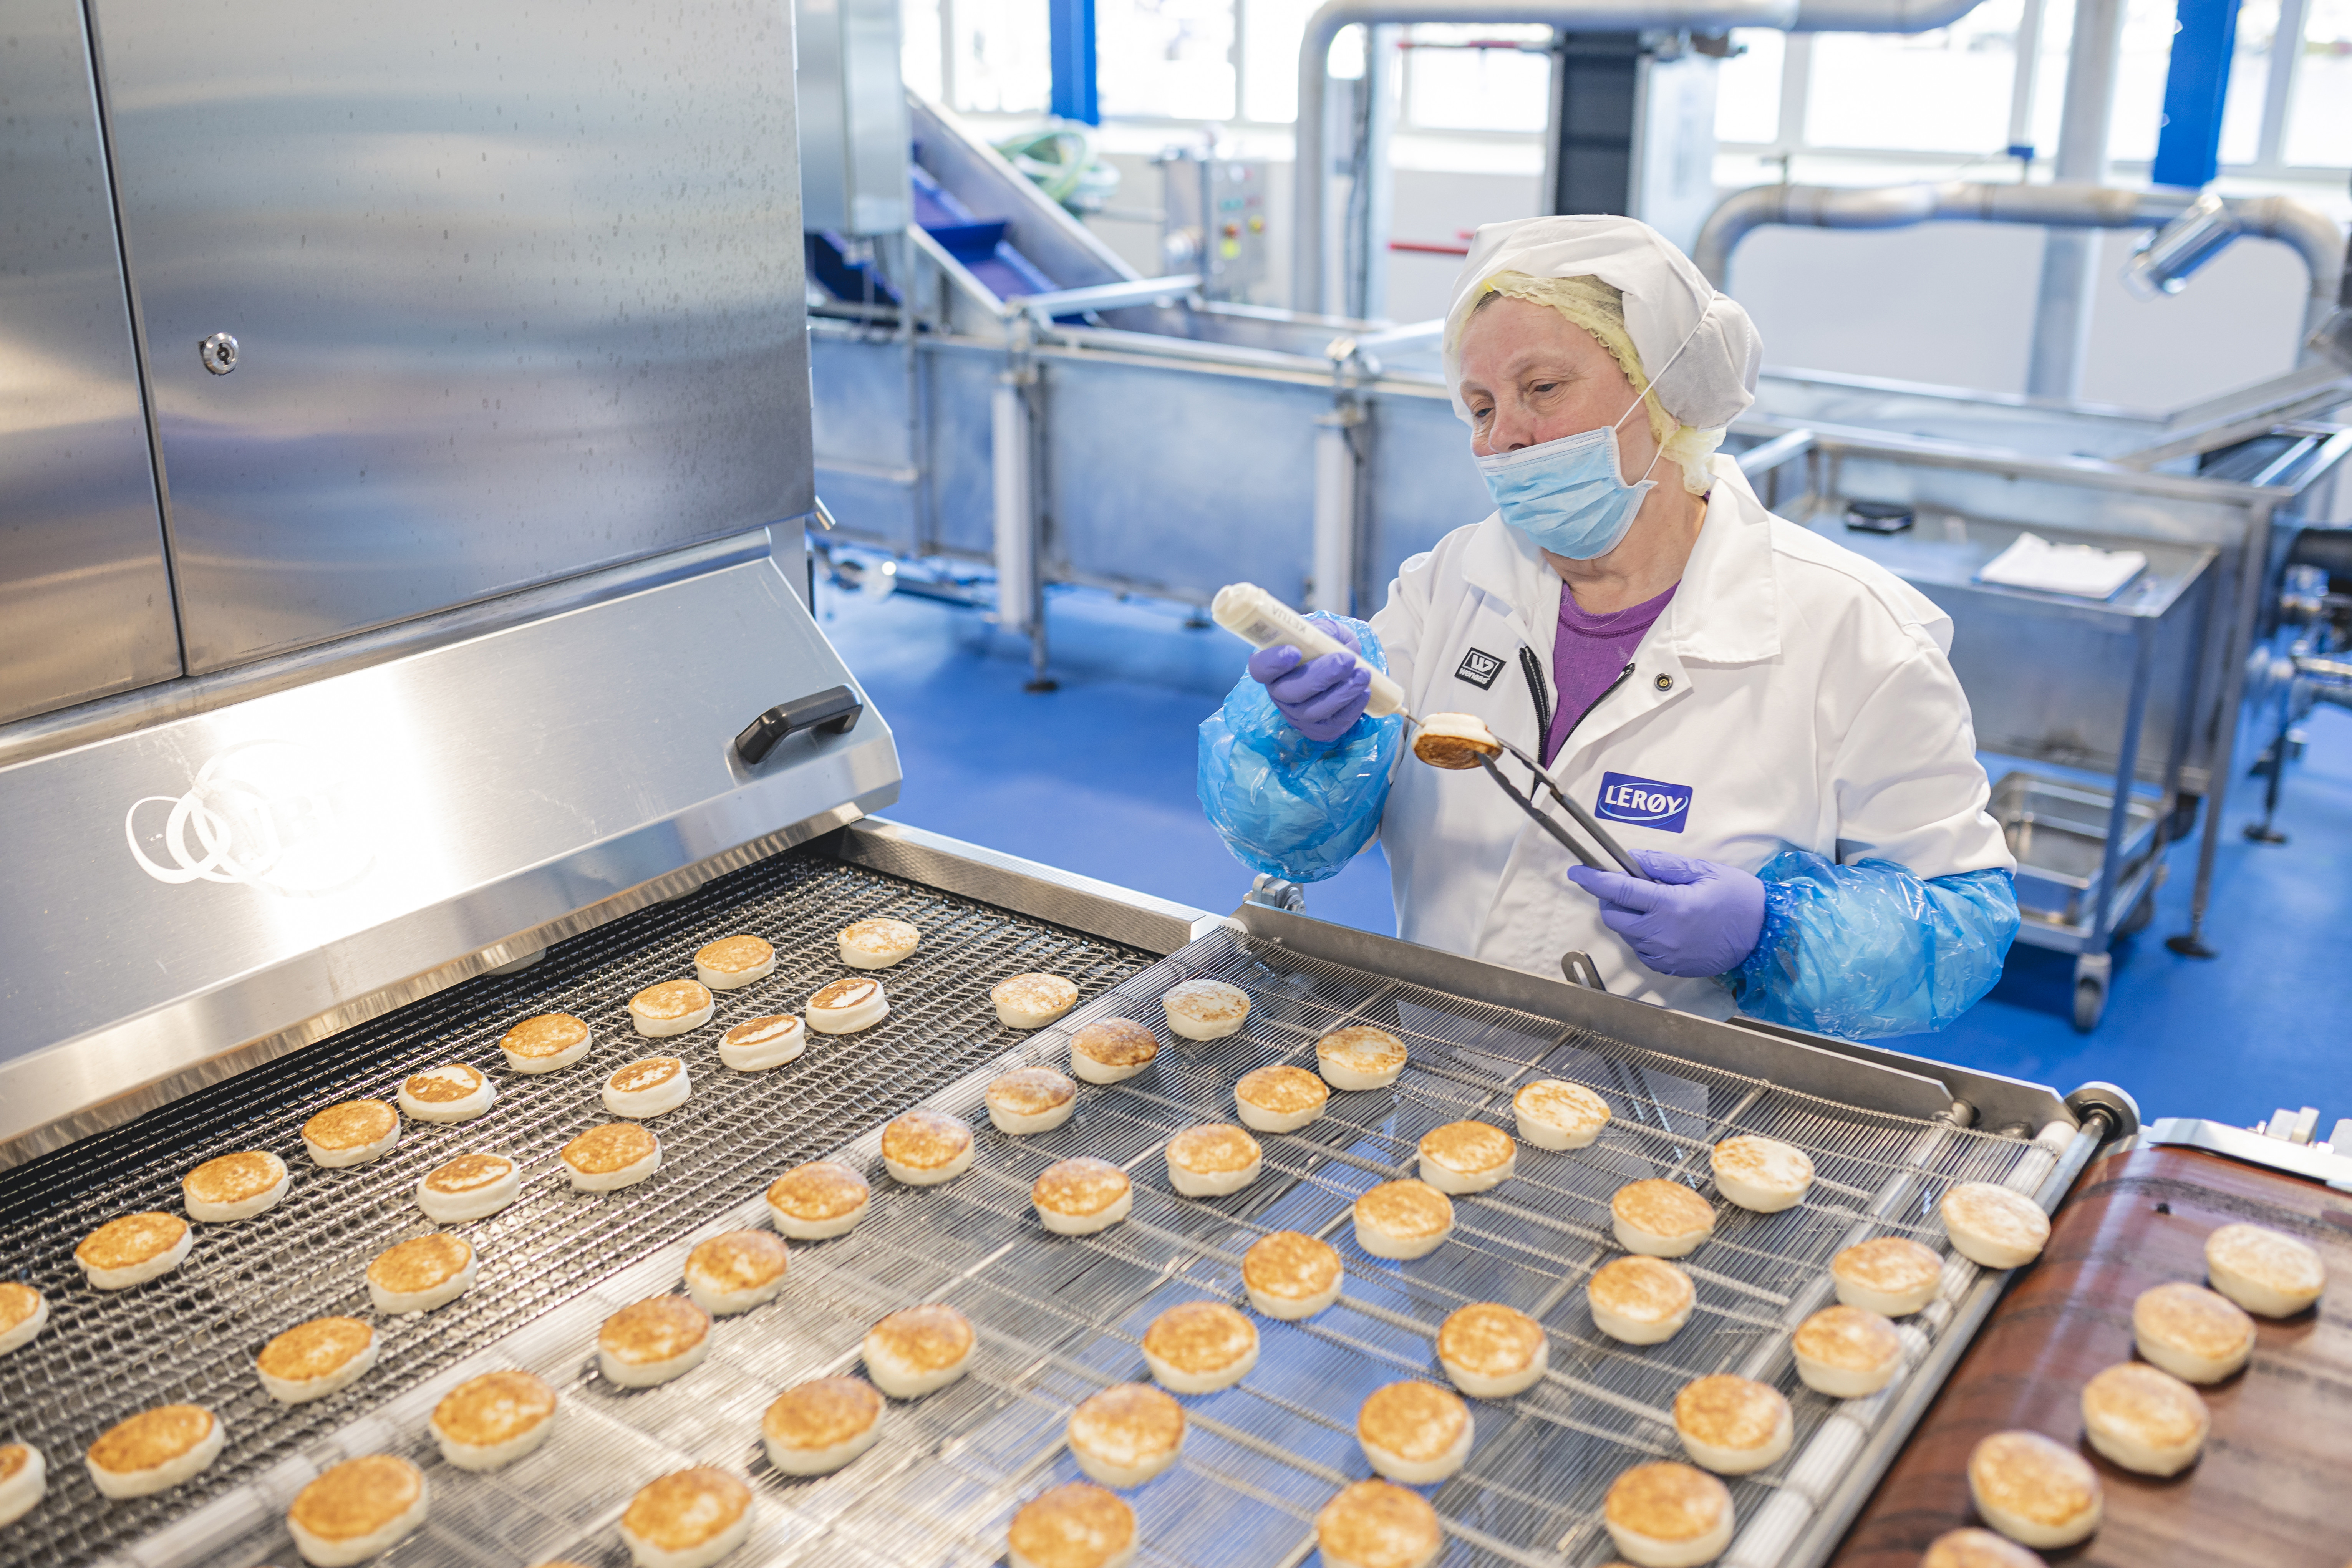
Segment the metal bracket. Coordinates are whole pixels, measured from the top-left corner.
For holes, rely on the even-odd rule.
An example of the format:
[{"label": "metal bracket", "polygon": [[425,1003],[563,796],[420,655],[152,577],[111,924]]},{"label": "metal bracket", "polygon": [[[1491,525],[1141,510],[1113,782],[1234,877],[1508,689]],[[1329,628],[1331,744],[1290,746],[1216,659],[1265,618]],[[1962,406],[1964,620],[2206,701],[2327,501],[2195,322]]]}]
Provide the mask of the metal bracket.
[{"label": "metal bracket", "polygon": [[1244,901],[1303,915],[1306,909],[1305,889],[1300,884],[1261,872],[1255,879]]},{"label": "metal bracket", "polygon": [[1586,952],[1572,950],[1562,953],[1559,963],[1564,976],[1570,983],[1604,993],[1607,989],[1595,963]]}]

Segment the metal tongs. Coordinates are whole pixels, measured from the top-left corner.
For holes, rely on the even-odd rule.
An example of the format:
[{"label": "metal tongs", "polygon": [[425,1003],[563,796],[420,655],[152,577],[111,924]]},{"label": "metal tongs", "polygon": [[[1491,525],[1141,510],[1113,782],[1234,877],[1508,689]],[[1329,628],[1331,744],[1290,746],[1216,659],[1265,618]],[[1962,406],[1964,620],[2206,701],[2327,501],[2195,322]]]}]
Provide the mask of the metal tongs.
[{"label": "metal tongs", "polygon": [[[1558,802],[1624,874],[1642,881],[1654,879],[1612,837],[1587,810],[1559,789],[1537,759],[1488,728],[1488,732],[1504,750],[1527,767],[1546,794]],[[1536,798],[1519,789],[1501,771],[1495,759],[1481,752],[1478,765],[1521,809],[1584,866],[1597,870],[1612,868],[1574,837],[1566,826],[1541,808]],[[1417,717],[1408,712],[1403,715],[1416,729],[1424,727]]]}]

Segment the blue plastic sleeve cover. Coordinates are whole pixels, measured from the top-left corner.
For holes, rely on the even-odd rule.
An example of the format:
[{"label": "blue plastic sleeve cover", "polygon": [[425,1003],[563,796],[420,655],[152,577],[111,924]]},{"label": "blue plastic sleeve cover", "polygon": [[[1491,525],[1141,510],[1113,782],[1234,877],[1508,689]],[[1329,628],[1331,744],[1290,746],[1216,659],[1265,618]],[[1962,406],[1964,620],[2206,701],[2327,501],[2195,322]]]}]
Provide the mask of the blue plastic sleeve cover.
[{"label": "blue plastic sleeve cover", "polygon": [[[1310,742],[1284,719],[1262,684],[1244,673],[1199,731],[1197,793],[1204,813],[1239,860],[1255,870],[1304,884],[1330,878],[1365,847],[1379,826],[1402,731],[1400,718],[1364,716],[1333,742]],[[1381,640],[1365,621],[1332,616],[1353,630],[1364,657],[1384,673],[1388,668]]]},{"label": "blue plastic sleeve cover", "polygon": [[1757,873],[1766,885],[1766,919],[1756,948],[1739,968],[1726,977],[1743,1013],[1761,1020],[1857,1040],[1941,1029],[1981,998],[1998,979],[2020,921],[2011,872],[1990,868],[1923,880],[1899,864],[1872,858],[1843,866],[1811,851],[1785,850]]}]

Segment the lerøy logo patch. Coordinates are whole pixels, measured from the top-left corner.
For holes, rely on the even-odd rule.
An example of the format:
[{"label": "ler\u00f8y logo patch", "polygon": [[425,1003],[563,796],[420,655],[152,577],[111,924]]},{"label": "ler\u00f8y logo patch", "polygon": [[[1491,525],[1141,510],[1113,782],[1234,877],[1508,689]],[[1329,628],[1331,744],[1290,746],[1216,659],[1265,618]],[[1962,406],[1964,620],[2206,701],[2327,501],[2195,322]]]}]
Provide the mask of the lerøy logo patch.
[{"label": "ler\u00f8y logo patch", "polygon": [[1596,812],[1600,818],[1650,826],[1664,832],[1679,833],[1684,830],[1692,795],[1690,786],[1609,773],[1603,774]]},{"label": "ler\u00f8y logo patch", "polygon": [[1504,665],[1504,659],[1472,647],[1466,653],[1454,672],[1455,678],[1474,685],[1484,690],[1490,689]]}]

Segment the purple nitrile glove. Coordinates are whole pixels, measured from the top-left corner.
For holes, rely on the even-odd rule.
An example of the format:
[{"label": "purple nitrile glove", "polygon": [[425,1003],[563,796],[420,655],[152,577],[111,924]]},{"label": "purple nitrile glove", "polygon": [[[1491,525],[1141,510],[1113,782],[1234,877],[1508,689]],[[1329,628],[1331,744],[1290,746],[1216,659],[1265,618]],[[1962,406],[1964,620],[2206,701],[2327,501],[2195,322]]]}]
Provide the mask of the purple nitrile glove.
[{"label": "purple nitrile glove", "polygon": [[[1247,674],[1267,687],[1268,694],[1287,722],[1309,740],[1328,743],[1344,735],[1366,710],[1370,674],[1349,655],[1333,654],[1303,662],[1297,648],[1285,645],[1256,650],[1248,661]],[[1312,623],[1352,650],[1360,647],[1350,627],[1317,616]]]},{"label": "purple nitrile glove", "polygon": [[1766,905],[1764,884],[1753,873],[1722,863],[1655,851],[1637,850],[1633,853],[1655,881],[1643,881],[1615,871],[1572,866],[1567,877],[1600,900],[1603,923],[1629,942],[1643,963],[1655,973],[1684,977],[1717,976],[1737,969],[1753,952],[1761,932]]}]

